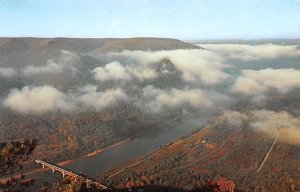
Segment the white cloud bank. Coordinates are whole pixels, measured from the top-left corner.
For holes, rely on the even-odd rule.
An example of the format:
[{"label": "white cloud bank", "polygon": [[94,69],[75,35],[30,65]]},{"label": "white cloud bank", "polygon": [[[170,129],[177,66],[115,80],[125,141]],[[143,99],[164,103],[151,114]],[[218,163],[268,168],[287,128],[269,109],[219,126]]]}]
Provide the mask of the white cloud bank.
[{"label": "white cloud bank", "polygon": [[265,110],[261,110],[257,111],[253,111],[254,117],[254,121],[255,122],[251,123],[251,126],[258,130],[262,131],[266,133],[275,136],[274,129],[277,129],[279,133],[279,138],[284,141],[287,142],[296,144],[300,144],[299,138],[300,136],[300,119],[296,117],[293,116],[285,111],[277,112]]},{"label": "white cloud bank", "polygon": [[93,73],[96,80],[101,81],[111,81],[109,80],[116,81],[127,81],[132,79],[135,78],[141,81],[146,80],[157,78],[159,74],[153,69],[148,66],[144,65],[143,64],[138,66],[132,65],[127,65],[123,66],[119,61],[115,61],[105,65],[104,67],[99,67],[95,68],[92,72]]},{"label": "white cloud bank", "polygon": [[58,110],[64,112],[69,112],[82,107],[87,108],[92,108],[98,111],[106,107],[113,105],[117,102],[121,100],[126,100],[127,96],[121,88],[113,89],[109,89],[102,92],[97,92],[95,86],[88,85],[80,89],[80,93],[72,93],[66,94],[53,87],[46,85],[42,86],[32,87],[26,86],[21,89],[12,89],[8,95],[3,102],[3,106],[12,110],[19,113],[39,114]]},{"label": "white cloud bank", "polygon": [[98,111],[122,101],[126,101],[130,100],[136,103],[140,107],[148,109],[152,112],[160,112],[163,106],[171,107],[175,107],[187,105],[196,108],[204,108],[211,107],[213,103],[201,89],[190,89],[182,90],[173,88],[169,89],[161,89],[151,86],[147,86],[141,90],[141,96],[137,102],[137,97],[129,97],[122,88],[108,89],[102,92],[97,90],[97,87],[93,85],[89,85],[79,88],[78,92],[65,94],[57,89],[47,85],[44,86],[30,87],[26,86],[21,89],[12,89],[3,102],[3,106],[19,113],[39,114],[59,110],[57,111],[68,112],[79,109],[87,109],[89,108]]},{"label": "white cloud bank", "polygon": [[76,55],[68,51],[64,50],[62,50],[60,55],[57,60],[57,61],[50,59],[47,61],[46,65],[40,66],[35,66],[31,65],[27,66],[22,70],[22,74],[26,76],[29,76],[43,74],[57,74],[61,73],[66,69],[68,68],[69,69],[74,73],[78,72],[76,68],[72,66],[72,62],[78,57]]},{"label": "white cloud bank", "polygon": [[131,76],[136,78],[137,79],[141,81],[146,80],[154,79],[158,77],[159,75],[159,73],[153,69],[148,66],[127,66],[126,69]]},{"label": "white cloud bank", "polygon": [[261,70],[243,70],[241,76],[237,78],[235,83],[233,86],[232,91],[240,93],[250,95],[258,95],[266,92],[269,88],[273,88],[281,93],[285,93],[296,87],[300,87],[300,71],[292,68],[288,69],[274,69],[268,68]]},{"label": "white cloud bank", "polygon": [[17,71],[15,69],[11,68],[4,67],[0,67],[0,77],[7,77],[5,78],[11,77],[17,75]]},{"label": "white cloud bank", "polygon": [[224,117],[225,122],[229,129],[242,129],[243,124],[248,120],[248,117],[245,115],[241,113],[236,111],[226,110],[223,115]]},{"label": "white cloud bank", "polygon": [[142,91],[142,95],[144,100],[146,100],[144,106],[154,112],[160,111],[162,106],[175,107],[183,105],[189,105],[189,106],[197,108],[208,107],[212,106],[212,103],[210,99],[199,89],[180,90],[178,89],[172,88],[168,90],[165,90],[157,88],[153,86],[146,86]]},{"label": "white cloud bank", "polygon": [[63,93],[52,87],[48,86],[30,87],[26,86],[21,89],[12,89],[7,97],[3,103],[4,106],[13,110],[20,113],[41,113],[56,110],[61,110],[66,111],[71,110],[72,106],[68,103],[67,98]]},{"label": "white cloud bank", "polygon": [[82,95],[77,98],[79,102],[83,104],[85,106],[90,107],[98,111],[104,108],[112,105],[118,102],[118,101],[122,101],[127,100],[128,97],[127,96],[123,90],[119,88],[115,89],[109,89],[103,92],[97,92],[96,89],[90,86],[85,88],[86,92]]},{"label": "white cloud bank", "polygon": [[276,59],[282,57],[293,57],[300,56],[300,51],[298,45],[280,45],[268,44],[256,45],[234,44],[197,44],[200,46],[217,52],[225,56],[230,59],[234,59],[244,61],[248,61],[266,59]]},{"label": "white cloud bank", "polygon": [[278,112],[266,110],[256,110],[243,113],[236,111],[230,111],[228,110],[224,112],[224,119],[226,123],[231,127],[228,128],[242,129],[244,124],[249,123],[253,130],[255,130],[264,133],[273,138],[277,136],[276,131],[277,130],[279,134],[279,140],[290,143],[296,144],[300,144],[300,139],[299,141],[300,133],[300,121],[299,117],[295,117],[285,111]]},{"label": "white cloud bank", "polygon": [[95,74],[95,79],[100,81],[115,80],[127,80],[131,79],[130,75],[129,75],[124,67],[117,61],[106,64],[104,67],[98,67],[93,70],[94,76]]},{"label": "white cloud bank", "polygon": [[57,73],[61,73],[63,72],[64,66],[57,64],[53,61],[52,60],[48,60],[46,65],[42,66],[36,66],[30,65],[26,67],[22,71],[22,72],[25,76],[29,76],[41,74],[50,73],[54,74]]},{"label": "white cloud bank", "polygon": [[[159,62],[163,59],[168,58],[175,65],[176,69],[182,72],[182,79],[188,82],[192,82],[200,80],[206,84],[217,84],[222,82],[229,76],[221,70],[227,66],[224,62],[223,58],[216,54],[210,51],[202,50],[194,50],[182,50],[160,51],[124,51],[120,53],[110,53],[110,55],[115,56],[120,56],[132,59],[147,66],[151,68],[151,64]],[[155,76],[155,72],[153,70],[151,75]]]}]

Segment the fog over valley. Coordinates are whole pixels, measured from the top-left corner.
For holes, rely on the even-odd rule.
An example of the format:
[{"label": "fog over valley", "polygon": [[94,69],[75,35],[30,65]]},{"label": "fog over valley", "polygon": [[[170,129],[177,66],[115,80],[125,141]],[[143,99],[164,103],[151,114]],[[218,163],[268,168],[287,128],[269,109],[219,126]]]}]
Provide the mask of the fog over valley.
[{"label": "fog over valley", "polygon": [[196,1],[176,0],[171,1],[159,0],[103,0],[99,1],[91,0],[0,0],[0,192],[295,192],[300,191],[300,123],[300,0],[200,0]]},{"label": "fog over valley", "polygon": [[[258,106],[269,101],[268,95],[285,97],[296,93],[300,86],[300,67],[299,62],[300,52],[298,44],[259,44],[255,45],[237,44],[197,44],[197,50],[192,44],[184,49],[166,50],[151,50],[151,46],[144,51],[138,50],[139,46],[144,46],[142,42],[131,50],[124,50],[116,52],[115,49],[102,51],[102,40],[98,40],[101,47],[85,45],[76,49],[68,47],[68,43],[76,43],[85,40],[67,39],[23,39],[1,39],[0,77],[1,85],[1,110],[19,118],[28,115],[48,116],[57,112],[67,116],[81,111],[104,113],[111,109],[127,105],[121,111],[130,108],[137,113],[150,114],[154,116],[168,110],[174,110],[180,113],[185,110],[214,110],[227,109],[245,97],[249,98],[250,105]],[[298,115],[297,110],[287,111],[293,115]],[[9,52],[13,48],[17,51]],[[9,55],[3,54],[8,51]],[[164,44],[161,49],[165,49]],[[18,129],[13,127],[9,129]]]},{"label": "fog over valley", "polygon": [[[59,38],[49,39],[27,38],[0,38],[0,141],[6,141],[33,138],[38,140],[38,146],[32,155],[46,161],[56,163],[77,158],[92,152],[96,153],[112,145],[150,133],[160,135],[164,128],[170,132],[174,129],[179,134],[169,139],[177,139],[201,129],[207,125],[212,126],[213,133],[209,133],[207,138],[213,137],[210,149],[217,150],[216,144],[220,144],[220,148],[232,139],[239,138],[240,146],[246,146],[249,138],[258,135],[258,145],[263,147],[256,155],[262,157],[273,138],[279,135],[275,142],[299,148],[300,124],[300,49],[298,41],[274,42],[258,42],[222,43],[200,42],[188,43],[173,39],[145,38],[117,39],[77,39]],[[136,155],[146,155],[154,150],[149,146],[145,152]],[[32,169],[34,164],[25,164],[25,170]],[[108,182],[106,175],[101,180]],[[178,128],[187,130],[179,133]],[[122,173],[120,179],[115,182],[124,180]],[[127,157],[124,161],[137,156]],[[242,181],[236,185],[242,187]]]}]

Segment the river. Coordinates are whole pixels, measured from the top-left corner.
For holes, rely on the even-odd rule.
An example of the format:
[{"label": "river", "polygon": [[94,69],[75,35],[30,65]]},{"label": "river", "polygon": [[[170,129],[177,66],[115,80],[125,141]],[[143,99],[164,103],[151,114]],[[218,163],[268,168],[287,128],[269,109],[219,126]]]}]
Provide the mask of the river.
[{"label": "river", "polygon": [[[170,143],[170,142],[183,136],[189,135],[192,131],[199,130],[207,122],[208,118],[212,116],[212,113],[206,113],[201,115],[193,113],[188,113],[181,118],[170,122],[165,123],[161,125],[156,129],[151,130],[147,132],[143,135],[139,137],[134,138],[125,143],[116,146],[103,151],[94,156],[87,157],[78,159],[69,164],[63,167],[67,169],[78,173],[81,172],[85,173],[89,177],[94,177],[104,172],[109,170],[113,167],[119,164],[136,158],[142,156],[146,155],[159,149],[163,145]],[[47,182],[52,183],[55,181],[59,181],[62,177],[58,174],[54,175],[48,171],[36,173],[33,175],[36,179],[36,186],[40,186],[43,182]]]}]

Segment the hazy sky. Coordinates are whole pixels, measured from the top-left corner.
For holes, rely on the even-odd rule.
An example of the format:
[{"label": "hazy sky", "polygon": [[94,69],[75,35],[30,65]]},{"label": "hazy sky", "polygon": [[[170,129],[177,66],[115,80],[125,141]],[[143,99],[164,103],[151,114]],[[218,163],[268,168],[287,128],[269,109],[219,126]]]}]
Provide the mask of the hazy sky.
[{"label": "hazy sky", "polygon": [[203,39],[211,39],[238,38],[242,39],[265,38],[300,38],[300,0],[0,0],[0,36],[27,36],[50,37],[124,37],[146,36],[168,37],[186,40]]}]

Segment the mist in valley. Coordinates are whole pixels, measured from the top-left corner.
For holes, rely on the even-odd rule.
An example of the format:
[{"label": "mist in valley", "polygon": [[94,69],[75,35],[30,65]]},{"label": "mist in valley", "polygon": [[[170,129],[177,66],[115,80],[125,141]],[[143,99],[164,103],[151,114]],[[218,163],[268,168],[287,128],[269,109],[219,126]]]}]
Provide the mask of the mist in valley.
[{"label": "mist in valley", "polygon": [[[198,44],[199,49],[185,49],[154,51],[127,50],[116,52],[102,52],[96,49],[87,51],[60,50],[56,49],[54,55],[47,59],[41,58],[34,61],[35,56],[43,53],[34,46],[25,51],[15,52],[16,58],[9,55],[1,57],[0,77],[1,85],[1,110],[3,114],[7,112],[16,117],[35,116],[49,116],[49,114],[59,114],[66,116],[83,112],[102,112],[122,106],[120,110],[126,111],[128,107],[140,116],[148,117],[153,116],[163,116],[167,113],[175,113],[179,115],[187,111],[197,110],[203,113],[207,111],[220,111],[231,107],[247,98],[246,104],[253,110],[259,109],[270,110],[276,110],[271,108],[265,109],[261,106],[275,97],[287,97],[294,94],[298,94],[298,89],[300,85],[300,78],[299,63],[300,51],[297,44],[275,44],[269,43],[252,45],[242,44]],[[288,113],[297,117],[299,108],[287,109],[282,108],[275,111]],[[23,54],[23,59],[17,59]],[[26,135],[19,135],[14,138],[20,137]],[[5,49],[5,44],[1,47]],[[144,129],[142,125],[139,129]],[[13,134],[14,130],[9,132]]]}]

